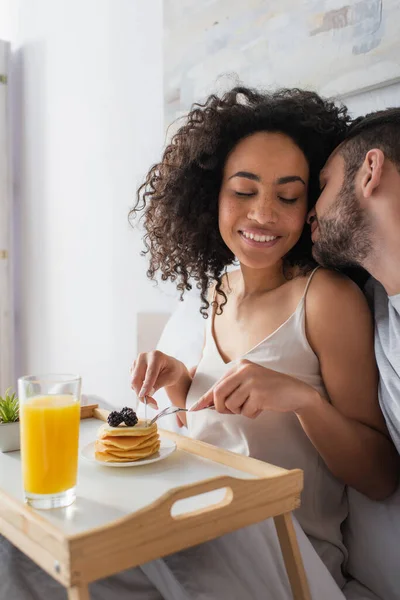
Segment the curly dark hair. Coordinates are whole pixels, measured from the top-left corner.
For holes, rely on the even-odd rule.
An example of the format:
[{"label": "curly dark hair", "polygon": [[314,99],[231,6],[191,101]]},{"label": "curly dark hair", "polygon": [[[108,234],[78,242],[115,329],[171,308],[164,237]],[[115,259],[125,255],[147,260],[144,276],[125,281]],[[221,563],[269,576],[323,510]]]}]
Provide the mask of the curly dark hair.
[{"label": "curly dark hair", "polygon": [[[319,194],[318,174],[333,149],[344,139],[350,119],[346,108],[321,98],[314,92],[297,89],[285,89],[270,93],[239,86],[219,97],[213,94],[202,104],[194,104],[185,121],[168,144],[159,163],[153,166],[138,191],[136,204],[129,213],[130,220],[143,211],[145,254],[150,253],[150,264],[146,275],[153,280],[159,271],[163,280],[176,281],[182,299],[184,291],[192,289],[191,280],[196,281],[201,293],[201,313],[206,317],[210,304],[207,298],[208,287],[216,281],[216,291],[223,299],[217,308],[220,312],[227,299],[222,287],[222,278],[227,266],[234,262],[234,255],[222,240],[218,225],[218,201],[224,166],[228,155],[240,140],[258,131],[279,132],[290,137],[303,152],[308,162],[310,171],[308,204],[313,207]],[[284,258],[284,268],[296,266],[306,273],[315,263],[312,258],[310,233],[304,231],[298,242]]]}]

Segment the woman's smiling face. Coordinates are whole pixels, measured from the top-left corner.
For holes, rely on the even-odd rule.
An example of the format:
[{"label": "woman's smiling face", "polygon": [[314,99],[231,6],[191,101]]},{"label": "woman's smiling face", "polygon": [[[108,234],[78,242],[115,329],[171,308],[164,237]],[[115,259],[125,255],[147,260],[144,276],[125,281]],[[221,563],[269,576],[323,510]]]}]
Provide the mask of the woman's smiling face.
[{"label": "woman's smiling face", "polygon": [[267,268],[280,261],[293,247],[299,239],[304,227],[307,211],[307,192],[309,176],[309,168],[305,155],[290,137],[278,132],[258,132],[241,140],[229,154],[224,167],[223,178],[219,196],[219,227],[222,238],[241,264],[251,268]]}]

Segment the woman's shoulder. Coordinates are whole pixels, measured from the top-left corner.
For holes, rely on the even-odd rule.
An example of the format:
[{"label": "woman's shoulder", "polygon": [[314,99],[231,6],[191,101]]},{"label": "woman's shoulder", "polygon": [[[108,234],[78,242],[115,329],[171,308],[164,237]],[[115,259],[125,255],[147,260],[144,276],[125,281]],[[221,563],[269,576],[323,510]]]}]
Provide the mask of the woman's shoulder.
[{"label": "woman's shoulder", "polygon": [[371,314],[365,296],[358,286],[349,278],[341,272],[320,268],[314,274],[306,298],[306,308],[307,320],[310,326],[315,325],[324,329],[334,327],[340,328],[340,324],[347,327],[351,322],[354,326],[371,323]]},{"label": "woman's shoulder", "polygon": [[287,276],[287,281],[285,285],[282,289],[285,289],[285,293],[291,294],[294,298],[299,300],[303,297],[307,297],[307,302],[315,301],[320,303],[322,299],[330,299],[332,295],[337,292],[347,295],[354,285],[350,279],[339,272],[317,266],[313,269],[305,272],[297,268],[291,271]]},{"label": "woman's shoulder", "polygon": [[308,296],[312,299],[319,300],[323,299],[329,303],[342,300],[351,301],[364,301],[365,299],[363,292],[360,289],[349,277],[338,271],[319,267],[315,271],[312,275]]}]

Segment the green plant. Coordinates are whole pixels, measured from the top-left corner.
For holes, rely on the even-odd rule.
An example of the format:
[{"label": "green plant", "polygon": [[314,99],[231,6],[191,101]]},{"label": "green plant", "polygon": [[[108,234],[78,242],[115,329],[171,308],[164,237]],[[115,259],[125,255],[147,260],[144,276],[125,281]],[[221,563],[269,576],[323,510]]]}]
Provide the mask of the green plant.
[{"label": "green plant", "polygon": [[19,401],[15,393],[11,393],[11,388],[8,388],[5,393],[4,398],[0,396],[0,423],[10,423],[15,422],[19,420]]}]

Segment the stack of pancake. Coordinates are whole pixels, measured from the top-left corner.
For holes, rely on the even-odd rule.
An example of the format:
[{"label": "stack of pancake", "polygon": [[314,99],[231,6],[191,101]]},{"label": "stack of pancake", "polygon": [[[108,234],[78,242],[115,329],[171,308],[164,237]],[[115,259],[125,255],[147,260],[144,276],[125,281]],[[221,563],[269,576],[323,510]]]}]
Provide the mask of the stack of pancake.
[{"label": "stack of pancake", "polygon": [[129,427],[122,424],[117,427],[112,427],[105,423],[100,429],[98,433],[98,438],[95,443],[95,458],[102,462],[132,462],[146,458],[156,453],[160,447],[160,441],[158,431],[157,424],[148,425],[143,421],[139,421],[135,426]]}]

